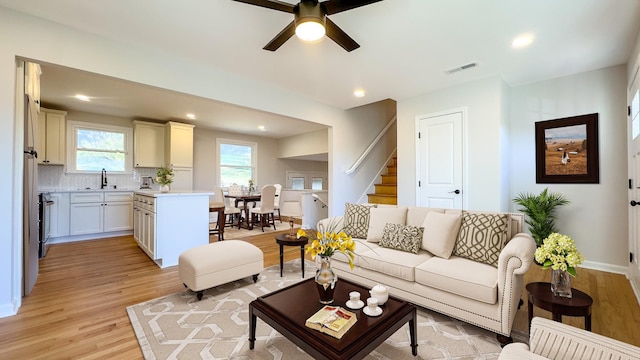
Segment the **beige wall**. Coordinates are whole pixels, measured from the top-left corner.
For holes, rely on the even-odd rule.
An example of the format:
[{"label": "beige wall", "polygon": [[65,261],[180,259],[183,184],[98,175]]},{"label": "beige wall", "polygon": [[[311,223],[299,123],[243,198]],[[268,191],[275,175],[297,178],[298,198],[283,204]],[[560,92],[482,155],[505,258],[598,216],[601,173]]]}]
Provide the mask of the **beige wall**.
[{"label": "beige wall", "polygon": [[276,183],[285,184],[286,180],[285,174],[287,170],[306,171],[328,171],[328,162],[281,159],[277,157],[279,145],[279,140],[218,131],[195,127],[194,131],[194,189],[203,190],[211,189],[215,186],[219,186],[218,179],[218,172],[216,166],[217,153],[216,144],[216,139],[220,138],[253,142],[257,143],[258,153],[258,175],[255,179],[257,186]]},{"label": "beige wall", "polygon": [[283,158],[288,158],[309,155],[328,154],[328,129],[324,129],[303,134],[280,139],[279,146],[278,157]]}]

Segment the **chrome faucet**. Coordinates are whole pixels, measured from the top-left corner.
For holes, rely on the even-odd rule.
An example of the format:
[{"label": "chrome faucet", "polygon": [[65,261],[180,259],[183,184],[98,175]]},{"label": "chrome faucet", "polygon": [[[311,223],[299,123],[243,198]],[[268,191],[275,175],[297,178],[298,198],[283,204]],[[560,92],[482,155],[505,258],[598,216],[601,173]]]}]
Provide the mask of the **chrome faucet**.
[{"label": "chrome faucet", "polygon": [[101,174],[101,189],[103,189],[107,187],[107,180],[106,171],[103,167]]}]

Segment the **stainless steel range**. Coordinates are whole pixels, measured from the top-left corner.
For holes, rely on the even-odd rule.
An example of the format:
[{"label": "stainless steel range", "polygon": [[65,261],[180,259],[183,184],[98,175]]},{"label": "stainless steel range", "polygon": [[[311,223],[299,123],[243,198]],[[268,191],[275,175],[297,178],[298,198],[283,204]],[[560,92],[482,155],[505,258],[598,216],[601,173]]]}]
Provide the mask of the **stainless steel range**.
[{"label": "stainless steel range", "polygon": [[39,196],[39,257],[41,258],[45,256],[47,252],[48,248],[48,242],[50,235],[50,230],[51,208],[54,203],[49,193],[41,193]]}]

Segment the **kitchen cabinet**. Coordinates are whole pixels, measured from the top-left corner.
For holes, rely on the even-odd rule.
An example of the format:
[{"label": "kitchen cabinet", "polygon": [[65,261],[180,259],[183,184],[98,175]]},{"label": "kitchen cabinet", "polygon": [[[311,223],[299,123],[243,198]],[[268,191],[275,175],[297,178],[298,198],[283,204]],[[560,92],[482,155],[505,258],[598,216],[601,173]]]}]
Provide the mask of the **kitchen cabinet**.
[{"label": "kitchen cabinet", "polygon": [[213,196],[213,192],[202,192],[162,193],[141,190],[136,192],[134,196],[134,237],[140,248],[161,268],[178,265],[178,258],[181,253],[193,247],[209,243],[209,196]]},{"label": "kitchen cabinet", "polygon": [[155,207],[155,197],[151,196],[144,196],[136,194],[134,197],[134,203],[133,207],[134,211],[134,238],[142,250],[152,259],[156,259],[155,251],[156,247],[156,234]]},{"label": "kitchen cabinet", "polygon": [[165,148],[165,125],[140,121],[133,121],[134,131],[134,161],[135,167],[141,167],[156,168],[160,167],[164,164]]},{"label": "kitchen cabinet", "polygon": [[175,168],[193,168],[193,131],[194,125],[185,124],[174,122],[169,122],[165,124],[165,163]]},{"label": "kitchen cabinet", "polygon": [[91,234],[118,231],[129,230],[133,228],[133,192],[78,192],[70,194],[69,225],[69,235],[76,235]]},{"label": "kitchen cabinet", "polygon": [[38,141],[37,146],[39,164],[54,165],[65,165],[65,144],[66,112],[62,111],[41,108],[38,118]]},{"label": "kitchen cabinet", "polygon": [[69,236],[69,223],[70,201],[69,192],[63,192],[61,193],[49,193],[54,203],[51,207],[50,218],[50,238]]}]

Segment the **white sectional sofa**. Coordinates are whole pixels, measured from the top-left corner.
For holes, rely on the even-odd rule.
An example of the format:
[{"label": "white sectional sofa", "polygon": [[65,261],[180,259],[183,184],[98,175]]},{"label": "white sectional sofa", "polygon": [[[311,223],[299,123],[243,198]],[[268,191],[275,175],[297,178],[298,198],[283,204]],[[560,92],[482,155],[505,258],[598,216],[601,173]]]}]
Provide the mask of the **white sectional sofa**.
[{"label": "white sectional sofa", "polygon": [[[523,233],[524,219],[523,214],[451,210],[417,207],[352,205],[347,203],[345,215],[321,220],[319,224],[326,230],[330,228],[342,228],[357,241],[355,268],[350,270],[346,257],[339,253],[333,255],[332,267],[339,276],[370,287],[379,284],[388,285],[391,294],[416,304],[495,332],[502,344],[511,342],[510,333],[519,304],[523,286],[523,274],[527,272],[533,260],[536,244],[530,235]],[[487,256],[485,248],[491,248]]]},{"label": "white sectional sofa", "polygon": [[540,317],[533,317],[530,332],[529,345],[522,343],[514,343],[506,345],[500,355],[499,359],[510,360],[596,360],[605,359],[628,360],[640,359],[640,348],[626,343],[581,329]]}]

